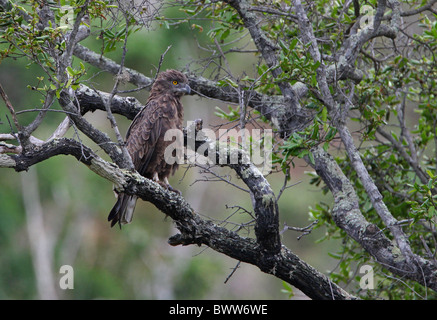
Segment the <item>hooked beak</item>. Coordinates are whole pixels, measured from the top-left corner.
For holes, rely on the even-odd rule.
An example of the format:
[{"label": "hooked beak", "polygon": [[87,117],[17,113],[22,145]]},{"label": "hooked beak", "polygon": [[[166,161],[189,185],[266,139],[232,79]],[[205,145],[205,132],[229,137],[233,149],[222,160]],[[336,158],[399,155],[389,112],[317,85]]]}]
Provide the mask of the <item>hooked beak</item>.
[{"label": "hooked beak", "polygon": [[187,84],[181,88],[180,91],[185,94],[189,94],[191,93],[191,89],[189,85]]},{"label": "hooked beak", "polygon": [[173,89],[175,93],[176,94],[180,96],[184,95],[185,94],[189,94],[191,93],[191,89],[189,85],[188,84],[182,85],[184,84],[179,84],[181,85],[178,85]]}]

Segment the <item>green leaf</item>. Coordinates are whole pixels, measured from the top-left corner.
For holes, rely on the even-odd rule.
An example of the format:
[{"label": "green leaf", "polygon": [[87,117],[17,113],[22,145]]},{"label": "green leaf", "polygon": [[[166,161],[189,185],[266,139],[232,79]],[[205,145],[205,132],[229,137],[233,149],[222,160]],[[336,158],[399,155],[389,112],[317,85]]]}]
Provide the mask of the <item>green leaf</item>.
[{"label": "green leaf", "polygon": [[311,137],[312,140],[318,140],[319,138],[319,127],[316,123],[314,126],[314,127]]},{"label": "green leaf", "polygon": [[324,107],[321,112],[320,117],[323,122],[326,122],[328,118],[328,111],[326,107]]},{"label": "green leaf", "polygon": [[221,35],[220,38],[221,40],[225,40],[230,34],[230,29],[226,29]]},{"label": "green leaf", "polygon": [[328,141],[332,140],[334,138],[337,133],[337,129],[332,127],[331,127],[328,132],[328,133],[325,138]]},{"label": "green leaf", "polygon": [[291,42],[289,46],[289,51],[292,51],[295,47],[298,42],[298,38],[294,38]]},{"label": "green leaf", "polygon": [[284,281],[282,281],[282,284],[284,289],[281,289],[281,292],[288,294],[288,298],[290,299],[291,298],[294,296],[293,287],[286,282]]},{"label": "green leaf", "polygon": [[309,152],[308,155],[310,162],[312,165],[315,165],[315,160],[312,152]]},{"label": "green leaf", "polygon": [[287,44],[282,40],[279,40],[279,44],[282,49],[284,54],[287,55],[290,50],[289,51],[289,46],[285,45]]},{"label": "green leaf", "polygon": [[430,219],[434,217],[436,213],[436,211],[434,206],[430,206],[428,209],[428,218]]},{"label": "green leaf", "polygon": [[68,65],[67,70],[68,74],[72,77],[76,76],[75,75],[75,71],[69,66]]},{"label": "green leaf", "polygon": [[312,69],[313,71],[317,70],[321,64],[321,61],[317,61],[313,64]]}]

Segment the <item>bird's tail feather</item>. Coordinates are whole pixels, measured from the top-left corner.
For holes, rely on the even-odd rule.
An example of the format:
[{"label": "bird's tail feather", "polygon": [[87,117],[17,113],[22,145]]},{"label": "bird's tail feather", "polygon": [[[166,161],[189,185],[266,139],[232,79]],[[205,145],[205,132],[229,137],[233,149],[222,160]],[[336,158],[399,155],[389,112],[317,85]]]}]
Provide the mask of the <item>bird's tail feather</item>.
[{"label": "bird's tail feather", "polygon": [[111,228],[117,223],[122,224],[127,224],[131,222],[133,217],[133,214],[137,200],[138,196],[133,196],[120,193],[118,196],[118,200],[112,209],[108,217],[108,221],[111,221]]}]

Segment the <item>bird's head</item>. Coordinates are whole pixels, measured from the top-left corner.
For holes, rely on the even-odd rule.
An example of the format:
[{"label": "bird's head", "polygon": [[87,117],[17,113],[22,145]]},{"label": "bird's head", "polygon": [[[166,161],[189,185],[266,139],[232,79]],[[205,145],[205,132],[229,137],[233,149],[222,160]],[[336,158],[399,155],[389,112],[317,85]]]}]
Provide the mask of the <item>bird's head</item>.
[{"label": "bird's head", "polygon": [[161,92],[159,93],[167,92],[172,94],[176,96],[181,96],[184,94],[190,94],[191,90],[188,84],[188,80],[186,76],[182,73],[176,70],[169,70],[160,73],[157,78],[152,88],[152,92]]}]

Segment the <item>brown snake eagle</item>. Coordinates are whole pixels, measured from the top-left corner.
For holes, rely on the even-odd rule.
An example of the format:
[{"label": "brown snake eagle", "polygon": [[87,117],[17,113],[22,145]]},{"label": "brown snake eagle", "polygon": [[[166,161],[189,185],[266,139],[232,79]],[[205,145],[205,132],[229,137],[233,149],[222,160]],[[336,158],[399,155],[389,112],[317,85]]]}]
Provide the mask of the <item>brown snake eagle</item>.
[{"label": "brown snake eagle", "polygon": [[[178,192],[171,187],[168,182],[168,177],[175,172],[178,167],[177,163],[168,164],[164,156],[165,150],[173,141],[165,141],[164,137],[166,132],[171,129],[175,129],[182,130],[183,120],[183,107],[181,103],[181,97],[185,94],[189,94],[191,90],[188,84],[188,80],[186,76],[177,70],[168,70],[158,75],[153,85],[148,99],[145,106],[136,116],[128,129],[126,136],[126,147],[132,159],[133,164],[135,168],[141,175],[158,183],[167,189]],[[108,221],[111,221],[111,227],[117,223],[122,224],[130,223],[132,219],[137,199],[137,196],[119,193],[118,198],[108,217]]]}]

